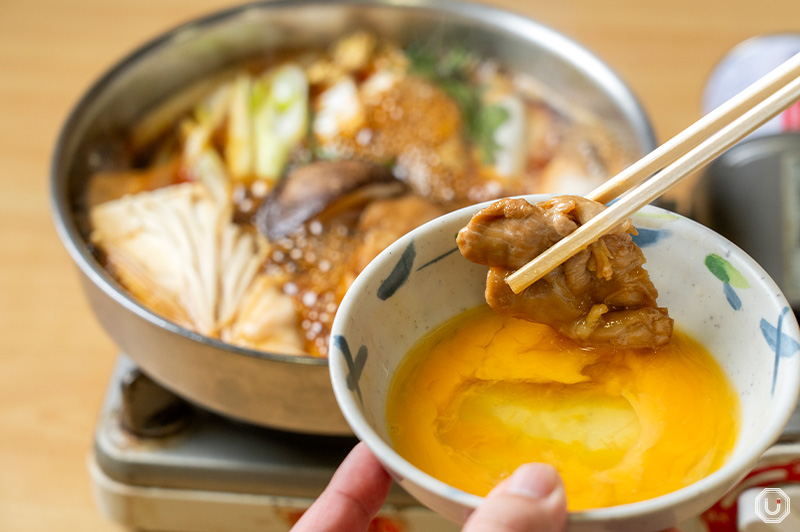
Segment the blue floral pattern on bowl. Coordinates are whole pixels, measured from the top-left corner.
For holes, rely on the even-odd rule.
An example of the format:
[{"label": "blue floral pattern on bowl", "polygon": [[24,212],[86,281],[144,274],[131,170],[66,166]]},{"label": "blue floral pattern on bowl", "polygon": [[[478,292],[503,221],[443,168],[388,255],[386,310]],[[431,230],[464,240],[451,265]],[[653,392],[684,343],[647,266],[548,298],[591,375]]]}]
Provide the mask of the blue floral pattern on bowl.
[{"label": "blue floral pattern on bowl", "polygon": [[773,326],[766,319],[762,318],[760,322],[760,329],[767,343],[775,354],[775,358],[771,393],[774,395],[775,387],[778,375],[780,359],[793,357],[800,349],[800,343],[784,333],[783,330],[786,316],[792,311],[788,307],[784,307],[777,319],[777,325]]}]

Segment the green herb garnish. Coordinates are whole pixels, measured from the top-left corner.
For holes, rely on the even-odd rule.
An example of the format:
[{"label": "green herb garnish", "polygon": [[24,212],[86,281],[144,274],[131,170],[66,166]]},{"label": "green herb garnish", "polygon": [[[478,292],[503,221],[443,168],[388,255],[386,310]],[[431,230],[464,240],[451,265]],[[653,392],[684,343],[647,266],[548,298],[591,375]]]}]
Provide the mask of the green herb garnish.
[{"label": "green herb garnish", "polygon": [[495,130],[508,119],[508,111],[502,107],[494,105],[484,105],[483,98],[484,88],[474,83],[470,76],[477,59],[464,48],[454,47],[444,54],[436,54],[420,45],[412,45],[407,49],[407,54],[411,61],[410,71],[438,86],[452,98],[460,108],[464,125],[464,136],[476,146],[483,162],[488,165],[494,163],[494,154],[498,146],[494,139]]}]

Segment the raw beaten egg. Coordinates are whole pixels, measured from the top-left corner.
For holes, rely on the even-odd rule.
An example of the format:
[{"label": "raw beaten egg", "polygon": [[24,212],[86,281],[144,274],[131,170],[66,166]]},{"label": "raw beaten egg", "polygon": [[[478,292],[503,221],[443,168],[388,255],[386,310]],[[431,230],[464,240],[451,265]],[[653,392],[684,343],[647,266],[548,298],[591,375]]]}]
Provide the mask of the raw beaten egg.
[{"label": "raw beaten egg", "polygon": [[452,486],[482,497],[523,462],[546,462],[556,467],[564,480],[570,511],[619,505],[656,497],[689,485],[718,469],[733,450],[739,423],[738,395],[714,359],[702,346],[678,329],[667,346],[651,349],[583,348],[544,325],[499,315],[487,307],[480,307],[453,319],[415,344],[399,368],[388,395],[387,414],[390,435],[397,451],[419,469]]}]

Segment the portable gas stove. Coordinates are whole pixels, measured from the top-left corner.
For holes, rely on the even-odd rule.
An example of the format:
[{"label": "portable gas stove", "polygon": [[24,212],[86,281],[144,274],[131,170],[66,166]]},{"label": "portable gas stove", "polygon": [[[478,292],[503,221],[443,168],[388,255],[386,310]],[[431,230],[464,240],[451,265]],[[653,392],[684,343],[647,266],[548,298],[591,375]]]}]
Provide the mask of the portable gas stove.
[{"label": "portable gas stove", "polygon": [[[198,532],[286,532],[326,486],[331,476],[357,440],[353,438],[303,435],[277,431],[237,422],[192,405],[149,380],[124,354],[119,356],[99,418],[89,467],[99,508],[108,519],[129,529],[147,531]],[[680,527],[685,532],[789,531],[800,521],[800,412],[796,410],[780,441],[767,454],[743,483],[700,518]],[[460,528],[422,506],[395,485],[369,532],[454,532]],[[775,485],[796,497],[795,507],[785,525],[760,523],[752,509],[756,494],[762,487]]]},{"label": "portable gas stove", "polygon": [[[356,442],[356,438],[313,436],[275,431],[230,420],[194,406],[157,385],[141,372],[128,357],[120,354],[98,420],[89,468],[99,509],[108,519],[127,528],[145,531],[202,532],[234,531],[286,532],[322,491],[335,470]],[[371,527],[371,531],[421,532],[426,531],[457,531],[458,527],[419,504],[397,486],[393,486],[386,503]]]}]

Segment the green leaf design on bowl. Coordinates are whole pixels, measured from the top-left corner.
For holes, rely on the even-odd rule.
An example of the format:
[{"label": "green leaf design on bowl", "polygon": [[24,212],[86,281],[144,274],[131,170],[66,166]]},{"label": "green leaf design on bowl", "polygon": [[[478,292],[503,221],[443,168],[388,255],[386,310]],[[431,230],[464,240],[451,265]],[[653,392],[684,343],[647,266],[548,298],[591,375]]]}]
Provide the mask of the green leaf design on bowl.
[{"label": "green leaf design on bowl", "polygon": [[741,310],[742,306],[742,301],[736,293],[734,287],[742,289],[750,288],[749,284],[742,274],[725,259],[719,255],[715,254],[710,254],[705,257],[704,263],[708,270],[718,279],[723,282],[723,292],[728,302],[735,311]]},{"label": "green leaf design on bowl", "polygon": [[724,283],[730,284],[732,287],[744,289],[751,287],[742,274],[725,259],[717,254],[710,254],[706,256],[704,263],[708,270],[717,278]]}]

